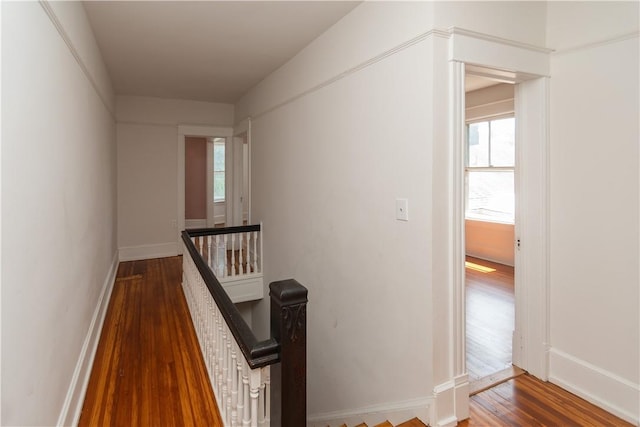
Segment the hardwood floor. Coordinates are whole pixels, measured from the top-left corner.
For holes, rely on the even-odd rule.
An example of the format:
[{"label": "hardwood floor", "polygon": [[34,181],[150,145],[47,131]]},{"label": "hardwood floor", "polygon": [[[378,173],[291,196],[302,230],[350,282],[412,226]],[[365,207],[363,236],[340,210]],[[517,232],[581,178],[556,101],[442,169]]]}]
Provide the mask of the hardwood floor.
[{"label": "hardwood floor", "polygon": [[[181,257],[168,258],[121,263],[110,301],[81,416],[79,426],[222,426],[180,284],[182,269]],[[622,420],[551,384],[542,382],[526,374],[470,397],[470,419],[458,424],[463,427],[494,426],[632,426]]]},{"label": "hardwood floor", "polygon": [[584,426],[620,427],[632,425],[617,417],[564,390],[552,384],[543,382],[527,374],[518,377],[475,395],[470,398],[470,419],[457,423],[460,427],[514,426],[551,426],[555,427]]},{"label": "hardwood floor", "polygon": [[79,426],[190,426],[194,425],[223,426],[218,411],[207,375],[181,286],[182,257],[168,258],[120,263],[87,391]]},{"label": "hardwood floor", "polygon": [[466,336],[467,368],[470,381],[476,381],[511,367],[512,357],[512,335],[514,327],[514,268],[474,258],[467,256],[467,262],[466,275]]},{"label": "hardwood floor", "polygon": [[512,366],[512,333],[514,326],[514,271],[512,267],[468,257],[466,261],[475,264],[466,267],[467,365],[472,392],[470,399],[470,419],[457,424],[462,427],[511,426],[630,426],[632,425],[570,393],[552,384],[543,382]]}]

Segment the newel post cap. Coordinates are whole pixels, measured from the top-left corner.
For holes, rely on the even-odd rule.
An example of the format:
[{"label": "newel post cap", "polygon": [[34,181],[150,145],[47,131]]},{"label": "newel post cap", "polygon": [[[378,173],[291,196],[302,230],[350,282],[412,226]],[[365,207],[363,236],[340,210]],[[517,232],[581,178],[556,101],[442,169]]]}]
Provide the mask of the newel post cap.
[{"label": "newel post cap", "polygon": [[280,306],[287,306],[300,304],[308,302],[307,296],[308,294],[308,290],[294,279],[288,279],[270,283],[270,298]]}]

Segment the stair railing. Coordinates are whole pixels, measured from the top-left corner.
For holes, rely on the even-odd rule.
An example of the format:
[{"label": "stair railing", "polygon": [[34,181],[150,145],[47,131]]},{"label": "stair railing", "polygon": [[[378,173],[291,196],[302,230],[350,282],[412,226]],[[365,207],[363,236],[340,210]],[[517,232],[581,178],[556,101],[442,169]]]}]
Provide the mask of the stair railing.
[{"label": "stair railing", "polygon": [[[307,289],[292,279],[270,283],[271,313],[271,338],[259,342],[227,294],[210,266],[214,251],[204,251],[204,242],[209,242],[213,236],[260,232],[261,225],[252,226],[189,230],[181,232],[184,247],[183,264],[183,286],[191,315],[217,403],[225,426],[252,427],[278,425],[285,427],[306,426],[306,317]],[[243,262],[231,263],[232,269],[244,270],[247,274],[262,273],[261,248],[258,254],[258,243],[254,244],[256,258],[252,258],[248,248],[244,257],[249,257],[243,269]],[[279,383],[280,396],[274,399],[271,395],[273,382]]]}]

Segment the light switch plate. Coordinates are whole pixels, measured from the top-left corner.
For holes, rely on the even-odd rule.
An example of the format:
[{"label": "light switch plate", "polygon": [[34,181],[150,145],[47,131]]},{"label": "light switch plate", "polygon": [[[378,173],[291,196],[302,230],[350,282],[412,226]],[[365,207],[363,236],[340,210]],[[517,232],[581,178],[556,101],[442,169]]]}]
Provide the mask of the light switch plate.
[{"label": "light switch plate", "polygon": [[406,199],[396,199],[396,218],[397,220],[408,221],[408,200]]}]

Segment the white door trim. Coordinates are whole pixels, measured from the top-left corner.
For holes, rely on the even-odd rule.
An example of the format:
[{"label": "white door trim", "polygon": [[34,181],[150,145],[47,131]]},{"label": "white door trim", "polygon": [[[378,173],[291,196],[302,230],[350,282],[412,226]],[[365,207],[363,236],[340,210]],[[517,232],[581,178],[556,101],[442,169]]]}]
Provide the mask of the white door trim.
[{"label": "white door trim", "polygon": [[[248,172],[247,170],[248,178],[248,194],[243,195],[244,199],[243,203],[247,204],[247,223],[251,225],[251,172],[252,168],[251,164],[252,140],[252,136],[251,131],[252,127],[251,118],[248,117],[236,125],[233,130],[233,136],[236,137],[246,133],[248,156]],[[241,176],[237,183],[239,191],[242,192],[242,176]],[[243,213],[240,212],[239,216],[242,222]]]},{"label": "white door trim", "polygon": [[[449,61],[450,142],[449,159],[450,211],[452,215],[450,227],[451,246],[449,270],[450,290],[453,300],[451,317],[453,333],[451,356],[454,378],[466,375],[466,349],[464,251],[464,164],[463,157],[465,141],[464,122],[464,74],[467,67],[478,73],[495,76],[501,80],[520,84],[516,114],[527,115],[527,119],[517,116],[518,145],[526,144],[526,148],[520,151],[519,166],[524,170],[517,179],[526,192],[526,200],[521,201],[518,214],[523,222],[516,237],[523,242],[519,264],[516,256],[519,284],[522,289],[516,292],[516,307],[519,312],[516,327],[521,350],[515,354],[517,364],[534,375],[546,380],[548,373],[547,351],[548,335],[548,254],[548,118],[548,90],[549,50],[526,45],[517,45],[501,39],[486,37],[454,28],[450,32]],[[459,393],[454,400],[455,415],[459,421],[468,416],[468,398]]]},{"label": "white door trim", "polygon": [[215,226],[215,215],[213,190],[214,168],[214,142],[212,137],[208,137],[206,143],[206,193],[206,227],[210,228]]},{"label": "white door trim", "polygon": [[516,207],[517,219],[515,233],[516,244],[515,257],[515,284],[515,306],[514,363],[540,379],[547,380],[549,369],[548,355],[549,347],[549,195],[549,124],[548,117],[549,85],[547,76],[520,82],[516,87],[515,96],[516,132],[517,144],[516,153],[516,186],[518,193],[527,197],[518,197]]}]

